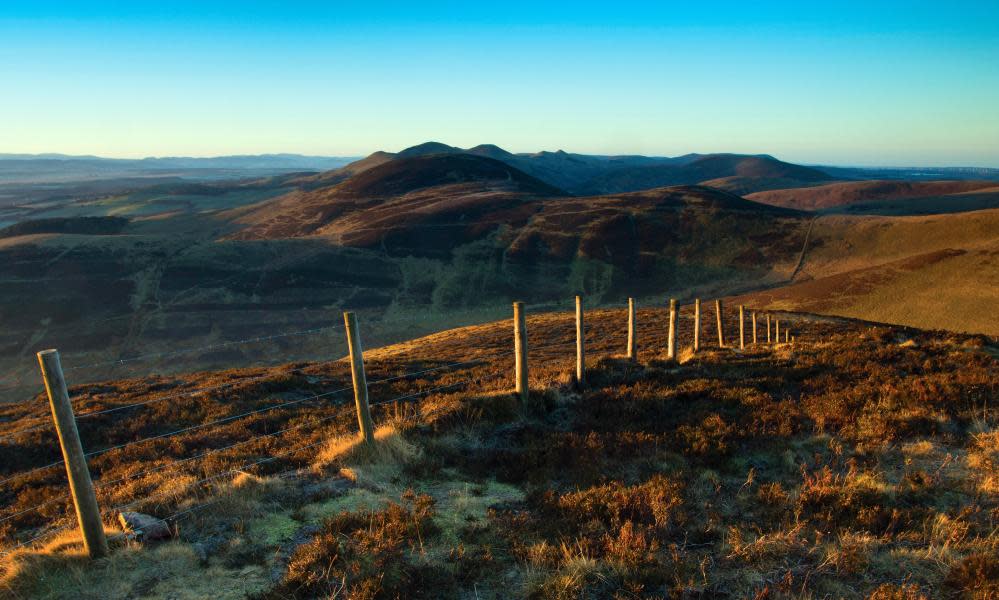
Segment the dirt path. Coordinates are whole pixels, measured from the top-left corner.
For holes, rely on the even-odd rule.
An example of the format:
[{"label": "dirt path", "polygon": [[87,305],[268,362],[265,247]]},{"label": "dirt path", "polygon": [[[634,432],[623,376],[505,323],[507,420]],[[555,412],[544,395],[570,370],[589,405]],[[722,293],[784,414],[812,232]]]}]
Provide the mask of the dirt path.
[{"label": "dirt path", "polygon": [[817,214],[810,222],[807,230],[806,231],[805,239],[800,252],[797,263],[789,279],[789,282],[793,282],[803,265],[810,238],[814,225],[819,218]]}]

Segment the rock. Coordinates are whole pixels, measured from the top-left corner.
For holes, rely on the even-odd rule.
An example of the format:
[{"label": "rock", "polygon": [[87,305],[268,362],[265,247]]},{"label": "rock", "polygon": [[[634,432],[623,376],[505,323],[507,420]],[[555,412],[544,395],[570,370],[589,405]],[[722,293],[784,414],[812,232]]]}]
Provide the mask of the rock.
[{"label": "rock", "polygon": [[162,520],[145,514],[134,512],[123,512],[119,514],[119,521],[125,530],[135,536],[138,541],[150,541],[166,539],[172,537],[172,533],[168,524]]}]

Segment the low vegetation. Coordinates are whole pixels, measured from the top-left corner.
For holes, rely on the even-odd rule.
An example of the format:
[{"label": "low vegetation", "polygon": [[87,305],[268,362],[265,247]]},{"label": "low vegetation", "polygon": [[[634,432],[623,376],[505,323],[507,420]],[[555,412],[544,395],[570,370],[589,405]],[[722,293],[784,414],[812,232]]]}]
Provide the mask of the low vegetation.
[{"label": "low vegetation", "polygon": [[[791,314],[779,315],[796,337],[794,345],[736,347],[737,325],[728,313],[728,348],[718,348],[711,328],[707,348],[666,361],[664,310],[639,311],[639,361],[624,360],[624,310],[592,311],[588,323],[590,369],[583,389],[572,383],[572,316],[543,314],[530,318],[532,402],[525,408],[509,393],[511,357],[509,321],[455,330],[367,353],[371,381],[458,361],[478,362],[372,385],[373,403],[434,388],[440,391],[373,406],[379,427],[373,449],[358,443],[349,392],[101,455],[92,462],[103,507],[142,498],[141,510],[164,518],[175,513],[176,540],[146,547],[117,537],[112,558],[89,564],[74,532],[4,558],[1,590],[12,598],[252,597],[261,600],[292,598],[688,598],[993,598],[999,595],[999,431],[997,355],[995,340]],[[238,386],[108,414],[94,427],[81,424],[87,448],[118,443],[338,388],[350,381],[344,362],[81,385],[72,391],[80,408],[112,407],[224,381]],[[61,475],[56,470],[12,481],[0,491],[4,519],[46,499],[65,498]],[[52,459],[51,433],[38,432],[3,441],[2,477]],[[62,499],[42,515],[18,515],[0,524],[6,541],[28,539],[47,524],[73,522]],[[45,414],[40,403],[2,409],[0,435]],[[166,468],[172,461],[301,424],[301,428],[201,460]],[[100,485],[159,465],[165,469],[121,483]],[[680,322],[684,347],[691,343],[687,307]],[[280,459],[241,469],[249,461],[279,454]],[[210,485],[197,480],[234,470]],[[714,322],[713,308],[705,305],[705,324]]]},{"label": "low vegetation", "polygon": [[129,224],[129,219],[115,216],[90,216],[88,217],[46,218],[23,221],[0,229],[0,238],[26,235],[51,233],[56,234],[109,235],[120,233]]}]

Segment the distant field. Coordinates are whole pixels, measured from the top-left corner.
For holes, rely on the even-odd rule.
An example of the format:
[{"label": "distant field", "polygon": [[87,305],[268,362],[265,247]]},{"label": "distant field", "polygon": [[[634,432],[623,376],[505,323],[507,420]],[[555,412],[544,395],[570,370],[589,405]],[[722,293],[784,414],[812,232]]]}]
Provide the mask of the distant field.
[{"label": "distant field", "polygon": [[281,194],[286,190],[280,189],[237,189],[218,194],[189,194],[153,193],[146,191],[122,194],[94,200],[52,201],[32,205],[31,210],[17,209],[0,210],[0,219],[4,218],[5,212],[11,216],[5,217],[12,221],[45,218],[91,216],[147,216],[181,211],[195,213],[231,209],[262,201]]}]

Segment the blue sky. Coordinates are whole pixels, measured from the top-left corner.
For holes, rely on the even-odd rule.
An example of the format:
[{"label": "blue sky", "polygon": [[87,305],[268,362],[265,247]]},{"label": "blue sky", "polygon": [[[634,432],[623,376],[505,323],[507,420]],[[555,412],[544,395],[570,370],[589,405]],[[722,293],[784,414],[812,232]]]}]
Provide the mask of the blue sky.
[{"label": "blue sky", "polygon": [[796,162],[883,165],[999,165],[999,2],[843,2],[817,7],[804,2],[506,3],[490,6],[469,3],[305,2],[14,2],[0,4],[0,152],[58,152],[127,157],[282,152],[355,156],[379,149],[395,150],[431,139],[462,146],[493,142],[512,151],[556,150],[666,155],[721,151],[767,153]]}]

